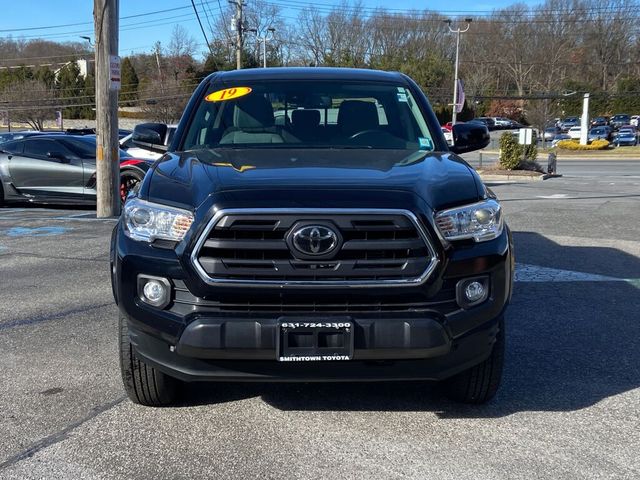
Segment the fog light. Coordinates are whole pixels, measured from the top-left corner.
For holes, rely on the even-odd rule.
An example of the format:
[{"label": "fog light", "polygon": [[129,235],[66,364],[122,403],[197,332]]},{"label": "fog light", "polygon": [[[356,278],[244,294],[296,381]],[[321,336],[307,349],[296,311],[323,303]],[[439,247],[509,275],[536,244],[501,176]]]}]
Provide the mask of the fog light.
[{"label": "fog light", "polygon": [[481,299],[485,295],[485,291],[484,287],[481,283],[477,281],[473,281],[466,286],[464,291],[466,299],[470,302],[475,302]]},{"label": "fog light", "polygon": [[164,308],[169,304],[171,295],[171,285],[167,279],[160,277],[154,277],[143,275],[138,275],[138,290],[139,298],[144,302],[158,308]]},{"label": "fog light", "polygon": [[[160,303],[164,300],[166,295],[165,288],[163,284],[155,280],[150,280],[144,285],[143,292],[144,296],[149,303],[155,304]],[[469,288],[467,286],[467,291]]]},{"label": "fog light", "polygon": [[466,279],[459,281],[456,286],[456,300],[459,306],[465,309],[475,306],[483,302],[488,298],[489,292],[489,276],[481,276],[483,277],[478,277]]}]

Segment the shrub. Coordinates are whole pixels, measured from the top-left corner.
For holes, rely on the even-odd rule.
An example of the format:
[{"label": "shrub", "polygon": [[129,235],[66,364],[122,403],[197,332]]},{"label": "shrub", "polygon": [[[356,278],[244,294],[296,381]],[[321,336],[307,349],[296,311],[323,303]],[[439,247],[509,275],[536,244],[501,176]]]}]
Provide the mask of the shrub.
[{"label": "shrub", "polygon": [[591,142],[591,144],[585,145],[581,145],[578,140],[562,140],[557,143],[557,148],[561,149],[570,150],[603,150],[608,148],[610,144],[607,140],[599,139]]},{"label": "shrub", "polygon": [[509,132],[504,132],[500,138],[500,156],[499,161],[501,168],[508,170],[516,169],[520,163],[522,154],[521,147],[518,143],[517,139]]},{"label": "shrub", "polygon": [[533,134],[532,145],[520,145],[516,136],[509,132],[504,132],[500,139],[500,159],[499,161],[501,168],[508,170],[521,169],[532,170],[536,170],[537,146],[535,131]]},{"label": "shrub", "polygon": [[[535,130],[533,130],[532,135],[532,144],[528,145],[519,146],[524,148],[524,159],[522,163],[535,163],[537,158],[538,151],[537,146],[537,138]],[[523,168],[521,164],[518,168]]]}]

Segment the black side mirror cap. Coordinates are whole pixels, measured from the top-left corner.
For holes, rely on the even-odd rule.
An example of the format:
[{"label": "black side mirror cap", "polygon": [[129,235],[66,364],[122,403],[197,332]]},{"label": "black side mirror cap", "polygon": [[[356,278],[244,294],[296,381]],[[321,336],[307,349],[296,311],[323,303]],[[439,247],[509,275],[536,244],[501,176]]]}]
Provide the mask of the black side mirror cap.
[{"label": "black side mirror cap", "polygon": [[132,138],[133,143],[141,147],[162,152],[167,152],[167,146],[164,141],[167,136],[167,132],[168,128],[166,124],[162,123],[144,123],[136,126],[133,131]]},{"label": "black side mirror cap", "polygon": [[453,145],[448,149],[457,154],[461,154],[482,149],[488,146],[490,142],[490,135],[488,129],[485,125],[478,123],[463,123],[453,125],[452,133],[453,135]]}]

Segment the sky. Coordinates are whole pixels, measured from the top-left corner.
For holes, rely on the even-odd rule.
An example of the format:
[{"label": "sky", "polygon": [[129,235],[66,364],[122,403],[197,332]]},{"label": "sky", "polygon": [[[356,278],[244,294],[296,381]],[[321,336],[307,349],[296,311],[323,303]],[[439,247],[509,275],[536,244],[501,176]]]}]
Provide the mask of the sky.
[{"label": "sky", "polygon": [[[0,37],[8,37],[29,39],[40,38],[55,41],[81,41],[80,36],[85,35],[93,37],[93,0],[21,0],[4,3],[0,20]],[[174,25],[179,23],[185,27],[198,42],[202,42],[200,48],[203,53],[206,48],[203,37],[194,14],[190,0],[120,0],[120,39],[119,52],[121,56],[150,51],[157,40],[167,45]],[[475,12],[479,15],[516,3],[516,0],[458,0],[454,2],[405,0],[394,0],[392,9],[420,9],[429,8],[452,16]],[[228,0],[195,0],[203,22],[207,22],[202,10],[207,12],[209,16],[219,14],[221,5],[225,5]],[[389,6],[389,0],[362,0],[366,8]],[[340,4],[339,0],[311,0],[307,2],[320,6]],[[283,5],[288,4],[300,7],[304,0],[266,0]],[[298,9],[284,9],[283,15],[289,20],[299,13]],[[532,5],[540,2],[527,0],[521,3]],[[47,28],[61,25],[69,25],[63,27]],[[140,15],[132,18],[124,18],[135,15]]]}]

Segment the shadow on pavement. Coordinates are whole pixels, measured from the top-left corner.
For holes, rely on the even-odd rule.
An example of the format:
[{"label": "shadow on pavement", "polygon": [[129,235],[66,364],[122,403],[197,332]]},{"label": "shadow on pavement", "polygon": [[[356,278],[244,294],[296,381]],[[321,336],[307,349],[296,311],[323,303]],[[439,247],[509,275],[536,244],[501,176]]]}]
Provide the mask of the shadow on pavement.
[{"label": "shadow on pavement", "polygon": [[[235,383],[187,385],[188,399],[185,405],[220,403],[258,396],[276,408],[289,411],[431,411],[444,418],[475,417],[500,417],[523,411],[571,411],[588,407],[612,396],[640,387],[640,288],[624,281],[602,281],[597,282],[521,282],[516,284],[512,302],[507,312],[507,355],[502,387],[493,401],[484,406],[470,406],[453,403],[442,396],[436,385],[423,382],[379,383],[285,384],[241,384]],[[622,278],[640,277],[640,259],[612,248],[560,246],[536,233],[523,232],[514,234],[518,262]]]}]

